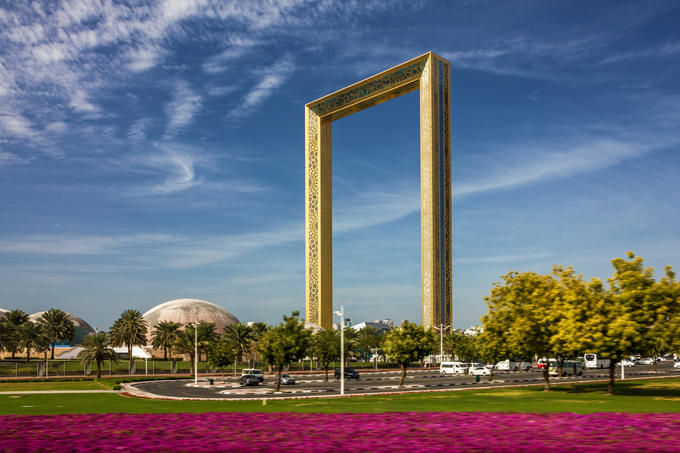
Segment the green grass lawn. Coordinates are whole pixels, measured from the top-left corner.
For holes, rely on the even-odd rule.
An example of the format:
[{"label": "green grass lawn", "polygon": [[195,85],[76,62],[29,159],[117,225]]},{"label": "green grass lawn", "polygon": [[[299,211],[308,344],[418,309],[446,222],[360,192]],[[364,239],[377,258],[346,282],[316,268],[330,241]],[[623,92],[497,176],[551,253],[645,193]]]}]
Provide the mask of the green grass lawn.
[{"label": "green grass lawn", "polygon": [[680,412],[680,379],[616,382],[616,395],[606,394],[606,384],[602,383],[564,385],[556,386],[549,392],[544,392],[541,387],[515,388],[484,390],[469,390],[453,392],[433,392],[401,395],[295,400],[268,400],[266,406],[260,401],[176,401],[154,400],[124,397],[114,394],[70,394],[0,395],[0,414],[112,413],[116,412],[139,413],[231,411],[246,412],[280,412],[284,411],[329,413],[336,412],[446,411],[535,412],[570,412],[581,413],[604,412]]},{"label": "green grass lawn", "polygon": [[103,383],[93,380],[82,380],[80,381],[66,381],[62,382],[58,381],[45,381],[23,382],[0,382],[0,392],[17,391],[38,391],[61,390],[109,390],[111,387]]}]

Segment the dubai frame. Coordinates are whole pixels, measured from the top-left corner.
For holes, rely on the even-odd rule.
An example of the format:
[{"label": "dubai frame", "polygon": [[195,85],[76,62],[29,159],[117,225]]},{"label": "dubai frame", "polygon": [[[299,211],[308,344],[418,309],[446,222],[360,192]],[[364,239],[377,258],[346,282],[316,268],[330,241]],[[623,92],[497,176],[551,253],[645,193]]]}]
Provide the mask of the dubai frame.
[{"label": "dubai frame", "polygon": [[421,279],[422,322],[425,327],[452,325],[452,222],[450,102],[450,66],[448,61],[430,52],[306,104],[305,108],[306,286],[306,320],[327,328],[332,327],[332,127],[333,121],[420,88],[420,163],[421,185]]}]

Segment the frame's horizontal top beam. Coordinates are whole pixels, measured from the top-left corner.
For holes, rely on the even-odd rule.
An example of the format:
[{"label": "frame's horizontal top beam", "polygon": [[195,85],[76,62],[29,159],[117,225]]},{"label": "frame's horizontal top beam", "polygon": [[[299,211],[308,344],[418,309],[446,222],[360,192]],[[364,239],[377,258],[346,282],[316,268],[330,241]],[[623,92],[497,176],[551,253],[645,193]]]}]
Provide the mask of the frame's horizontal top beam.
[{"label": "frame's horizontal top beam", "polygon": [[306,107],[310,109],[318,116],[332,120],[336,120],[349,114],[380,103],[418,88],[418,83],[427,61],[433,55],[432,51],[422,55],[330,94],[307,104]]}]

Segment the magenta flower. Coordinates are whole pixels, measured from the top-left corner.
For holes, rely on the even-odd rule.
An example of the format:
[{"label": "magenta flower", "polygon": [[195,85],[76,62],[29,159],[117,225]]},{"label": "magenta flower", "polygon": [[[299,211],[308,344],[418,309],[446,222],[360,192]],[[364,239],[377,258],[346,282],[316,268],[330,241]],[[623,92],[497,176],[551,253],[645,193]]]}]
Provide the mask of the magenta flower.
[{"label": "magenta flower", "polygon": [[619,452],[632,451],[680,451],[680,414],[667,413],[655,414],[602,413],[596,414],[453,413],[420,413],[345,414],[249,413],[116,414],[21,416],[0,416],[0,450],[10,452],[51,451],[263,451],[334,451],[377,452],[426,451],[430,452],[475,451],[504,452],[527,451],[558,452],[573,451]]}]

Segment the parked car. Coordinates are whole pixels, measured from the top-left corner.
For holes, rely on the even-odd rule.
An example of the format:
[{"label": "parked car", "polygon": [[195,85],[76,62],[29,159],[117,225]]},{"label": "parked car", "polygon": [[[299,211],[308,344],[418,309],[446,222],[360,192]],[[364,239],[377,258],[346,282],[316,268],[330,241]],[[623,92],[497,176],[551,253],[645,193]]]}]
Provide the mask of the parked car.
[{"label": "parked car", "polygon": [[[352,368],[350,367],[345,367],[344,370],[344,378],[347,379],[355,379],[359,380],[360,376],[358,372]],[[335,368],[335,379],[340,379],[340,368]]]},{"label": "parked car", "polygon": [[242,375],[238,383],[242,386],[256,386],[260,384],[260,379],[257,375],[249,374],[245,374],[247,375]]},{"label": "parked car", "polygon": [[468,374],[468,368],[469,368],[467,364],[462,362],[442,362],[440,365],[440,374],[443,375],[464,374]]},{"label": "parked car", "polygon": [[617,363],[618,364],[615,366],[622,367],[620,366],[629,367],[635,366],[635,362],[631,360],[627,359],[623,359],[621,362]]},{"label": "parked car", "polygon": [[481,366],[474,366],[469,369],[469,375],[481,376],[485,376],[490,375],[490,372],[488,368]]},{"label": "parked car", "polygon": [[680,368],[680,361],[676,361],[673,366],[675,368]]},{"label": "parked car", "polygon": [[640,365],[651,365],[654,363],[654,359],[652,358],[643,358],[638,361],[639,366]]},{"label": "parked car", "polygon": [[264,375],[262,371],[263,370],[252,368],[254,369],[243,369],[242,372],[242,376],[251,375],[255,375],[258,379],[261,384],[264,380]]},{"label": "parked car", "polygon": [[282,374],[281,377],[281,384],[286,385],[292,385],[296,383],[294,378],[288,374]]}]

